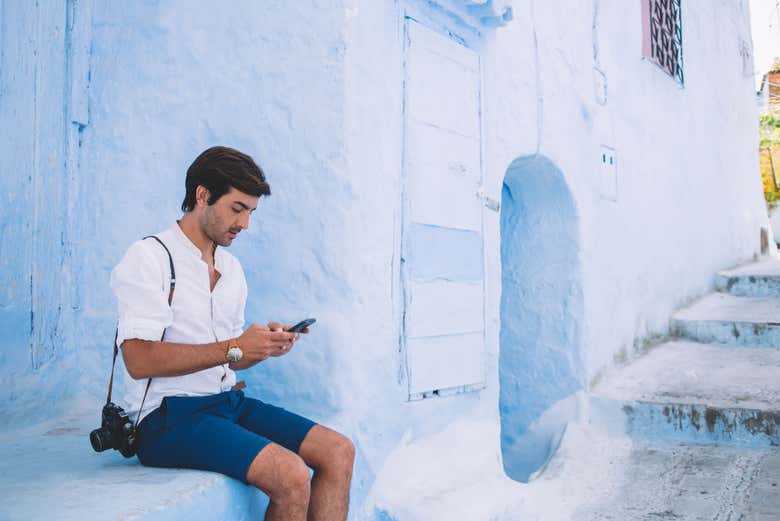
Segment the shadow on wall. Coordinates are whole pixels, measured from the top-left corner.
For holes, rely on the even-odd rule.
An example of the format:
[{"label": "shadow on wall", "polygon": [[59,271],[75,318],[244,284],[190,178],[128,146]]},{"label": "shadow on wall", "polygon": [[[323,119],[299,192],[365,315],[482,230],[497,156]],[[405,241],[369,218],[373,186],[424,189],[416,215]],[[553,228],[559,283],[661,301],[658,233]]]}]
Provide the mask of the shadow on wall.
[{"label": "shadow on wall", "polygon": [[505,473],[514,480],[526,482],[543,467],[556,450],[568,422],[576,413],[576,392],[584,387],[582,355],[581,322],[583,318],[583,304],[579,258],[578,218],[572,196],[561,171],[546,157],[535,155],[516,159],[510,165],[505,176],[502,193],[501,230],[502,286],[499,372],[500,390],[501,444]]}]

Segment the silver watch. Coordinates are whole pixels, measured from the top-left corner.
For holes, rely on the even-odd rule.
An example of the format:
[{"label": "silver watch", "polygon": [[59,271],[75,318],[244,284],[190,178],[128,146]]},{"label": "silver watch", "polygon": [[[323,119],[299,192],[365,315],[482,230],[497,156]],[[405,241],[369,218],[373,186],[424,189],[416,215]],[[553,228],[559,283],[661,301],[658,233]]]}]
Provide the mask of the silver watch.
[{"label": "silver watch", "polygon": [[226,356],[227,360],[231,363],[240,361],[243,357],[243,353],[241,349],[236,344],[227,350]]}]

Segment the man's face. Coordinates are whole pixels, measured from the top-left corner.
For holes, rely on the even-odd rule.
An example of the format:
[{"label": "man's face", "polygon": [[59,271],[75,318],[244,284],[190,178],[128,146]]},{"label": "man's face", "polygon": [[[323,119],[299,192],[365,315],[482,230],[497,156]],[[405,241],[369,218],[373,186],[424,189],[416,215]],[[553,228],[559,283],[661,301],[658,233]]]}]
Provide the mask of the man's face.
[{"label": "man's face", "polygon": [[259,197],[246,194],[230,186],[230,190],[212,205],[204,207],[200,221],[205,234],[208,238],[218,245],[223,247],[230,246],[240,231],[248,228],[251,213],[255,211],[259,201]]}]

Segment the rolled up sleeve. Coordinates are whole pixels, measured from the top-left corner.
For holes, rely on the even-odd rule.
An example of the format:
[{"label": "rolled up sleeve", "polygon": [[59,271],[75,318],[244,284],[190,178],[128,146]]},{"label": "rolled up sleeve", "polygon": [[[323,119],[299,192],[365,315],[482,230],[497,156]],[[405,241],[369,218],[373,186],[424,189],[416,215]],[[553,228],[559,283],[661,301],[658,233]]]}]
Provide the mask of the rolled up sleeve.
[{"label": "rolled up sleeve", "polygon": [[144,241],[136,241],[129,249],[121,261],[111,272],[110,283],[118,303],[118,312],[119,318],[117,344],[120,348],[124,340],[133,339],[159,341],[166,327],[171,325],[173,316],[167,301],[167,287],[168,275],[164,273],[160,264]]}]

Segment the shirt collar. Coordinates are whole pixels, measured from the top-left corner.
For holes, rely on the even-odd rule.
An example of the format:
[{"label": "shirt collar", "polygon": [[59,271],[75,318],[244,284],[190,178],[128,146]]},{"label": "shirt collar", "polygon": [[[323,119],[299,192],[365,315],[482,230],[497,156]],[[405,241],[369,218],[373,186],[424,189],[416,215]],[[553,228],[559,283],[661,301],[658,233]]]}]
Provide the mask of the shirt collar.
[{"label": "shirt collar", "polygon": [[[182,246],[190,253],[202,261],[202,252],[186,235],[181,229],[178,221],[174,221],[172,229],[174,235]],[[222,259],[223,253],[219,245],[215,249],[215,266],[220,265]]]},{"label": "shirt collar", "polygon": [[200,249],[191,241],[181,229],[178,221],[173,222],[172,230],[174,235],[178,241],[190,254],[195,255],[200,259],[202,255]]}]

